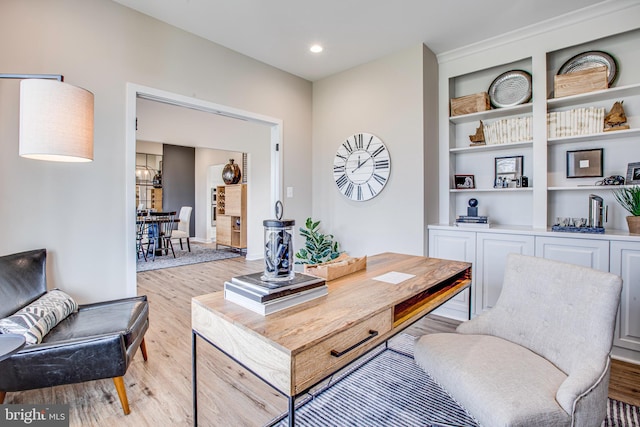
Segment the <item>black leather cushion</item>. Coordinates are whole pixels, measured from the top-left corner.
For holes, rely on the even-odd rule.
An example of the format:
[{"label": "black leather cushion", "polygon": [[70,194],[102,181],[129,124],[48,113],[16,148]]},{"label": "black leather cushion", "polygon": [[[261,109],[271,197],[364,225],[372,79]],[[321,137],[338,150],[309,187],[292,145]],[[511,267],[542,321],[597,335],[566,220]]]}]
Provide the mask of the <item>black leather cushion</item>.
[{"label": "black leather cushion", "polygon": [[0,257],[0,318],[8,317],[41,296],[46,292],[46,249],[39,249]]},{"label": "black leather cushion", "polygon": [[146,296],[135,297],[84,305],[80,305],[77,312],[70,315],[53,329],[43,338],[43,343],[51,343],[79,338],[115,333],[122,333],[125,339],[125,344],[128,348],[140,333],[143,326],[148,317],[148,305]]}]

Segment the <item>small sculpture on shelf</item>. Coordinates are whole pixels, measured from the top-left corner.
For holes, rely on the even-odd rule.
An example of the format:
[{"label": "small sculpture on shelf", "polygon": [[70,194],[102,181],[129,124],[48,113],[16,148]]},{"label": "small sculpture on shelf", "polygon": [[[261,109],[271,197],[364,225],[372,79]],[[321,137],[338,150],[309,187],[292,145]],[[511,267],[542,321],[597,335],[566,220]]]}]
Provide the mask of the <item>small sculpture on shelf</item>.
[{"label": "small sculpture on shelf", "polygon": [[627,122],[626,114],[625,114],[623,106],[623,101],[618,101],[613,104],[611,109],[604,119],[604,131],[611,131],[629,129],[629,125],[626,124]]},{"label": "small sculpture on shelf", "polygon": [[480,121],[480,124],[476,131],[474,135],[469,135],[469,138],[471,142],[470,146],[473,146],[486,145],[483,127],[484,127],[482,121]]},{"label": "small sculpture on shelf", "polygon": [[478,199],[472,198],[468,200],[467,215],[461,215],[456,218],[456,226],[461,227],[489,228],[490,224],[488,216],[482,216],[478,215]]}]

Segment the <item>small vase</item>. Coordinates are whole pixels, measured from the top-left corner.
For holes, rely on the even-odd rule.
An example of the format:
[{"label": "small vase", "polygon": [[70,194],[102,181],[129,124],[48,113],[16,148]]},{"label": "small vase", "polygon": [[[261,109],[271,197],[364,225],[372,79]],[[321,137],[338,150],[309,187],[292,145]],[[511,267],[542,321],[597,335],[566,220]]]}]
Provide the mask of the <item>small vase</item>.
[{"label": "small vase", "polygon": [[628,224],[629,232],[632,234],[640,234],[640,216],[627,216],[626,219]]},{"label": "small vase", "polygon": [[230,159],[228,164],[224,166],[222,173],[222,178],[226,185],[236,184],[240,181],[241,177],[241,173],[240,168],[237,164],[234,163],[234,159]]}]

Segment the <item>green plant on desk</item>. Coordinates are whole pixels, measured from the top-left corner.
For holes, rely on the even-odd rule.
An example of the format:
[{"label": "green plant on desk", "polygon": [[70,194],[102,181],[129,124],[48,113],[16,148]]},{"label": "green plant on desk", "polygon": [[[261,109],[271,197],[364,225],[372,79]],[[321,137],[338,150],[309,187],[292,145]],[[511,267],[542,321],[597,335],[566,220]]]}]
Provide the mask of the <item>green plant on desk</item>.
[{"label": "green plant on desk", "polygon": [[304,248],[301,248],[295,255],[297,264],[318,264],[332,260],[337,258],[340,254],[338,241],[334,241],[334,236],[330,234],[324,234],[320,233],[319,228],[320,221],[314,221],[310,218],[307,218],[304,228],[300,227],[300,235],[306,239]]}]

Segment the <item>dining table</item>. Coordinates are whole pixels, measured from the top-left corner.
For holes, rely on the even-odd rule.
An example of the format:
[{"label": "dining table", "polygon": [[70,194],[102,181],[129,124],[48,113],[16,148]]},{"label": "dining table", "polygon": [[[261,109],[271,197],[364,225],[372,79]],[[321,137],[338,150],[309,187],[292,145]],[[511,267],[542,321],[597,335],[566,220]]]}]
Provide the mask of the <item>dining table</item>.
[{"label": "dining table", "polygon": [[[136,225],[144,225],[147,231],[147,235],[157,235],[158,233],[159,225],[170,222],[177,223],[181,222],[176,216],[175,210],[170,212],[145,212],[145,215],[138,215],[136,221]],[[163,239],[160,239],[155,250],[155,256],[162,256],[163,244]],[[173,215],[173,219],[169,218]]]}]

